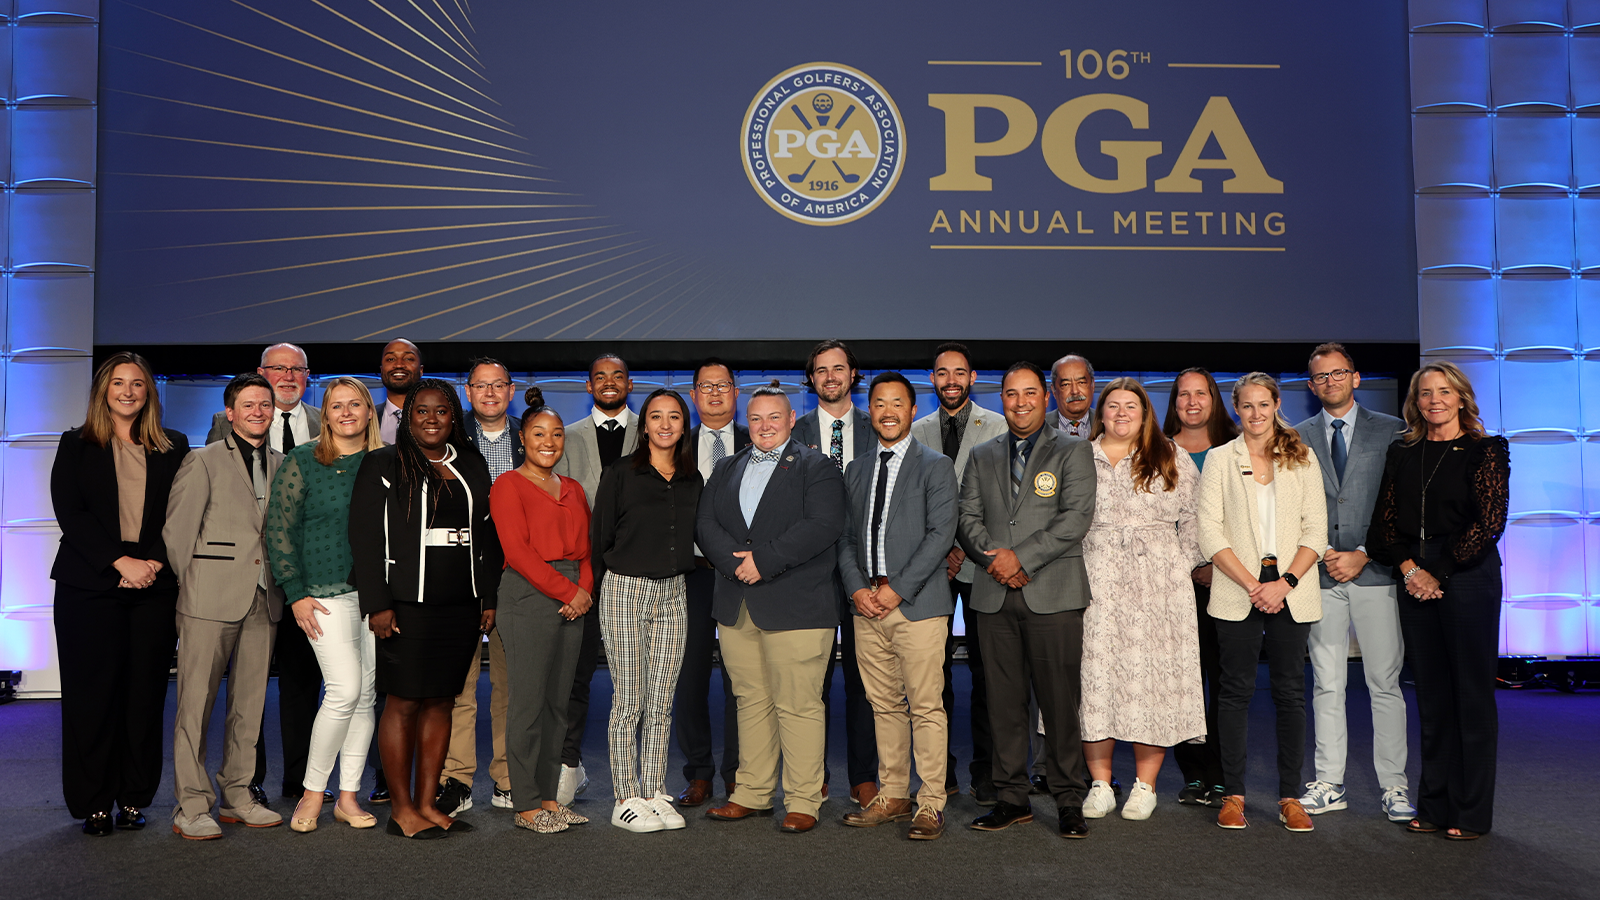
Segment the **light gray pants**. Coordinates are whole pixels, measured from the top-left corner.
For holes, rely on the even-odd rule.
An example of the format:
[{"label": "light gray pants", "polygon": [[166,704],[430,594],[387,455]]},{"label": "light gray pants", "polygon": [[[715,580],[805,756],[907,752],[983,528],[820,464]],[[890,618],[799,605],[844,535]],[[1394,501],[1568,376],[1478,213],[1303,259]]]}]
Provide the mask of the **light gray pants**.
[{"label": "light gray pants", "polygon": [[1370,698],[1373,723],[1373,759],[1379,787],[1407,787],[1406,705],[1398,683],[1404,654],[1394,585],[1364,586],[1346,583],[1321,590],[1323,619],[1310,625],[1308,648],[1314,679],[1312,694],[1315,740],[1314,760],[1317,779],[1334,784],[1344,784],[1348,744],[1346,693],[1350,628],[1353,624],[1362,652],[1362,662]]},{"label": "light gray pants", "polygon": [[620,800],[641,797],[648,799],[663,791],[671,731],[672,705],[683,657],[687,629],[685,576],[656,579],[607,573],[602,583],[599,617],[614,690],[608,729],[610,756],[615,796]]},{"label": "light gray pants", "polygon": [[[176,709],[174,732],[174,792],[178,807],[189,817],[209,813],[220,792],[223,808],[242,809],[250,804],[248,786],[253,776],[276,626],[269,617],[269,599],[260,587],[245,618],[235,622],[222,622],[175,614],[178,634]],[[207,731],[225,670],[228,674],[223,756],[215,792],[207,770]]]},{"label": "light gray pants", "polygon": [[[505,650],[508,684],[506,748],[512,797],[517,811],[537,810],[545,800],[555,800],[562,754],[567,731],[567,710],[583,637],[584,619],[568,620],[560,614],[561,603],[539,592],[516,570],[507,567],[500,582],[496,623]],[[559,561],[551,563],[564,575],[575,580],[579,575],[577,562]]]}]

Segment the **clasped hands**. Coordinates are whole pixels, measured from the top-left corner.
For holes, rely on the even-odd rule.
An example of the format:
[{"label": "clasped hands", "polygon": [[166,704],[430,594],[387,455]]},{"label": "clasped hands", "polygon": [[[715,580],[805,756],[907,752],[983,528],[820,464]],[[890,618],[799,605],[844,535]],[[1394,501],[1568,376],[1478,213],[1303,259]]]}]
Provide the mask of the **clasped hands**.
[{"label": "clasped hands", "polygon": [[857,611],[864,617],[882,620],[901,604],[903,599],[886,581],[877,586],[856,590],[851,597]]},{"label": "clasped hands", "polygon": [[740,560],[735,572],[736,577],[744,584],[755,584],[763,579],[753,559],[753,551],[734,551],[733,555]]},{"label": "clasped hands", "polygon": [[1430,573],[1424,570],[1418,569],[1409,580],[1404,582],[1405,589],[1411,596],[1420,601],[1439,599],[1443,596],[1442,586],[1438,579]]},{"label": "clasped hands", "polygon": [[154,560],[143,560],[125,556],[112,563],[121,576],[118,587],[141,589],[150,587],[163,567],[161,562]]},{"label": "clasped hands", "polygon": [[999,583],[1011,589],[1020,589],[1028,584],[1031,579],[1023,570],[1019,560],[1012,550],[1003,548],[982,552],[993,559],[985,571]]},{"label": "clasped hands", "polygon": [[1284,608],[1286,598],[1291,589],[1287,581],[1280,578],[1269,582],[1259,582],[1248,591],[1248,597],[1253,607],[1267,614],[1276,614]]}]

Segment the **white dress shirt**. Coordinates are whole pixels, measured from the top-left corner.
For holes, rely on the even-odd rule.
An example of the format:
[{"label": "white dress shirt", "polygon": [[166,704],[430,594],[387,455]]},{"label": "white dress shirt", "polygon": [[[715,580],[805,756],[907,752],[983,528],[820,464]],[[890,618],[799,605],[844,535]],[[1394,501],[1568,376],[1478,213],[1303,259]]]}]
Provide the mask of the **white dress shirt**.
[{"label": "white dress shirt", "polygon": [[296,446],[308,442],[312,438],[306,406],[303,402],[298,402],[292,410],[285,411],[274,406],[271,420],[265,440],[266,445],[278,450],[283,448],[284,413],[289,412],[288,424]]},{"label": "white dress shirt", "polygon": [[597,429],[606,429],[606,422],[616,422],[619,427],[626,429],[630,423],[633,415],[625,404],[622,409],[614,416],[609,415],[596,406],[591,408],[591,416]]},{"label": "white dress shirt", "polygon": [[1332,423],[1337,420],[1344,422],[1343,432],[1347,450],[1351,447],[1352,437],[1356,426],[1357,412],[1360,404],[1352,403],[1351,407],[1343,416],[1333,417],[1325,407],[1319,414],[1320,422],[1325,444],[1329,451],[1331,461],[1332,442],[1334,430]]},{"label": "white dress shirt", "polygon": [[853,451],[853,423],[854,407],[850,409],[842,419],[836,418],[819,406],[818,411],[820,430],[818,450],[826,456],[831,456],[831,447],[833,423],[838,420],[843,422],[842,435],[843,439],[842,450],[842,460],[847,466],[855,457]]},{"label": "white dress shirt", "polygon": [[[712,449],[716,435],[721,435],[726,456],[731,457],[735,451],[735,421],[731,419],[722,428],[714,429],[701,425],[697,450],[697,465],[704,482],[709,482],[713,468]],[[695,556],[704,556],[697,543],[694,546]]]},{"label": "white dress shirt", "polygon": [[[891,447],[885,447],[879,442],[875,443],[865,522],[870,529],[873,520],[876,497],[876,487],[880,472],[885,463],[881,455],[886,450],[892,454],[887,463],[888,471],[884,507],[885,511],[892,507],[892,499],[899,471],[911,442],[908,434]],[[873,575],[893,576],[881,558],[886,553],[888,516],[886,511],[877,528],[877,543],[880,559],[872,559],[872,540],[869,534],[864,542],[868,552],[868,568],[882,570],[869,572]]]}]

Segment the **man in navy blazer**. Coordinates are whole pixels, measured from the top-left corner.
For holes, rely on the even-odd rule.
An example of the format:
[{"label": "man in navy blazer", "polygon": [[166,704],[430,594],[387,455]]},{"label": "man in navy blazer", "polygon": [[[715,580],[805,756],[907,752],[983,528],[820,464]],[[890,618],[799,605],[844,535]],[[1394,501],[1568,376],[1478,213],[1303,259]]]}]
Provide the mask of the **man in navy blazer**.
[{"label": "man in navy blazer", "polygon": [[[853,625],[859,667],[873,712],[878,753],[880,791],[866,807],[843,817],[847,826],[870,827],[914,817],[909,838],[932,840],[943,835],[949,723],[943,701],[945,644],[955,603],[946,578],[946,555],[956,532],[959,487],[952,461],[909,436],[916,412],[914,387],[900,372],[885,372],[874,378],[869,393],[869,407],[877,442],[848,466],[845,475],[850,504],[850,521],[839,543],[839,571],[854,608]],[[913,754],[922,785],[913,805],[910,790]]]},{"label": "man in navy blazer", "polygon": [[752,445],[719,463],[701,496],[697,517],[696,542],[721,577],[714,590],[713,613],[721,628],[722,656],[737,699],[741,753],[736,787],[726,805],[708,810],[707,817],[725,821],[770,814],[781,755],[787,815],[781,829],[796,834],[814,829],[821,804],[826,737],[822,685],[838,623],[835,545],[846,524],[846,499],[842,475],[828,458],[790,439],[795,415],[787,396],[777,387],[757,389],[747,409]]},{"label": "man in navy blazer", "polygon": [[[818,398],[819,406],[796,421],[793,438],[829,457],[840,471],[876,443],[867,414],[853,405],[851,395],[862,379],[858,361],[848,346],[839,340],[824,340],[811,349],[805,369],[805,382]],[[841,626],[841,661],[845,679],[845,727],[847,750],[847,769],[851,798],[865,808],[877,793],[877,759],[872,708],[865,693],[855,650],[850,601],[841,581],[838,593],[838,608]],[[823,687],[824,701],[829,707],[830,731],[833,667],[830,661]]]}]

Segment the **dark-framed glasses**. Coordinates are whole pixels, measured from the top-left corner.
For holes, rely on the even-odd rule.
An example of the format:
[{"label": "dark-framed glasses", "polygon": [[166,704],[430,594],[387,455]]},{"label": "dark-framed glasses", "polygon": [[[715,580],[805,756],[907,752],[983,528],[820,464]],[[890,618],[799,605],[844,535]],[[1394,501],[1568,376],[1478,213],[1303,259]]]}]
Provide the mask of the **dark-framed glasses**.
[{"label": "dark-framed glasses", "polygon": [[468,387],[481,391],[490,390],[498,391],[507,389],[513,386],[514,382],[500,380],[489,382],[473,382],[468,384]]},{"label": "dark-framed glasses", "polygon": [[1337,382],[1342,382],[1348,379],[1354,372],[1350,369],[1343,368],[1321,373],[1311,376],[1310,380],[1317,385],[1325,385],[1331,380]]}]

